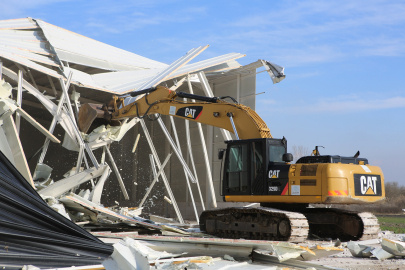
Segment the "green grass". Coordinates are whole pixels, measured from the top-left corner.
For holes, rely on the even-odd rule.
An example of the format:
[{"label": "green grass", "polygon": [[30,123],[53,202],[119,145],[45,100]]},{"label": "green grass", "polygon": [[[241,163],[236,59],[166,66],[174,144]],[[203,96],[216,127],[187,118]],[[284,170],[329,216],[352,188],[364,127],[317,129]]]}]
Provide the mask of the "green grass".
[{"label": "green grass", "polygon": [[380,227],[382,231],[383,231],[387,230],[392,231],[395,233],[405,233],[405,218],[403,217],[377,217],[380,224]]}]

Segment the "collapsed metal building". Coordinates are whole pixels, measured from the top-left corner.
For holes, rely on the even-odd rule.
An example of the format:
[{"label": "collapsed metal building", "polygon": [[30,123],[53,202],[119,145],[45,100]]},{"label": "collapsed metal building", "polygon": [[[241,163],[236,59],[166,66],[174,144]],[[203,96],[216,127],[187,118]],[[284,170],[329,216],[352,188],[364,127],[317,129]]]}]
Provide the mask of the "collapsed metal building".
[{"label": "collapsed metal building", "polygon": [[[202,210],[224,206],[220,193],[220,162],[217,158],[218,149],[225,147],[224,141],[234,138],[232,133],[218,128],[168,116],[162,116],[151,119],[132,118],[119,127],[101,126],[89,134],[82,134],[77,127],[78,110],[83,103],[106,103],[115,95],[120,96],[152,86],[163,85],[174,91],[181,91],[206,96],[232,96],[240,103],[255,109],[256,91],[256,73],[268,72],[274,84],[284,78],[283,68],[262,59],[243,67],[236,60],[246,55],[238,53],[232,53],[189,64],[192,59],[206,49],[208,45],[193,49],[170,65],[146,58],[77,34],[37,19],[26,18],[0,21],[0,76],[3,80],[0,93],[0,149],[28,182],[37,189],[43,198],[59,198],[69,192],[76,193],[76,199],[107,207],[114,207],[127,214],[137,208],[151,214],[175,218],[182,224],[186,220],[197,220]],[[91,221],[93,217],[87,218],[66,213],[77,223]],[[64,197],[64,206],[73,209],[78,206]],[[173,152],[163,169],[163,161]],[[155,178],[156,171],[164,171]]]},{"label": "collapsed metal building", "polygon": [[[235,135],[226,130],[167,115],[143,115],[147,117],[130,117],[119,126],[99,125],[86,134],[79,130],[79,108],[85,104],[105,104],[115,96],[123,97],[125,104],[131,103],[143,90],[160,85],[174,91],[200,95],[204,97],[233,97],[236,102],[256,109],[256,74],[267,71],[274,84],[285,78],[284,68],[262,59],[242,67],[236,60],[245,55],[232,53],[193,63],[188,63],[206,49],[208,45],[192,49],[170,65],[146,58],[97,41],[36,19],[0,20],[0,232],[1,239],[0,266],[4,269],[34,269],[56,267],[69,267],[63,269],[152,269],[186,269],[190,267],[208,269],[275,269],[279,266],[297,269],[332,269],[322,265],[304,262],[343,252],[346,244],[352,256],[364,258],[373,255],[380,260],[405,256],[403,238],[398,241],[383,238],[382,242],[375,239],[344,244],[338,239],[335,243],[320,244],[303,246],[281,241],[213,238],[197,228],[199,216],[203,210],[238,205],[238,203],[223,203],[221,193],[221,162],[217,157],[218,150],[225,147],[224,141],[235,139]],[[367,246],[381,243],[381,247]]]}]

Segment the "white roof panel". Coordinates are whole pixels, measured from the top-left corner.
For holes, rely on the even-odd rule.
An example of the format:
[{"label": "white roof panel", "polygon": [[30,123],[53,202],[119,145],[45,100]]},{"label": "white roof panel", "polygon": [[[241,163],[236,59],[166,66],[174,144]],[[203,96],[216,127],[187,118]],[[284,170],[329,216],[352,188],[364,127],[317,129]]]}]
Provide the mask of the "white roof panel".
[{"label": "white roof panel", "polygon": [[231,53],[227,54],[212,58],[187,65],[181,68],[176,72],[173,74],[172,78],[178,77],[186,74],[198,71],[224,63],[228,62],[229,61],[237,59],[245,56],[245,55],[238,53]]},{"label": "white roof panel", "polygon": [[16,62],[27,67],[31,68],[48,75],[58,78],[63,77],[62,75],[61,75],[57,72],[51,69],[44,66],[38,64],[28,59],[4,50],[0,50],[0,57],[3,57],[11,61]]},{"label": "white roof panel", "polygon": [[6,46],[7,47],[18,48],[18,49],[45,55],[54,55],[47,47],[48,44],[46,42],[32,41],[33,42],[28,41],[9,39],[4,39],[0,37],[0,45]]},{"label": "white roof panel", "polygon": [[102,87],[95,82],[92,78],[92,76],[84,72],[71,68],[65,67],[64,72],[67,78],[71,70],[73,73],[72,79],[72,83],[85,87],[104,91],[111,92],[109,89]]},{"label": "white roof panel", "polygon": [[43,31],[45,36],[55,50],[59,58],[59,59],[87,66],[110,70],[129,70],[146,69],[163,68],[167,66],[166,64],[140,56],[136,54],[117,48],[78,34],[56,26],[52,25],[41,20],[36,20],[36,21]]},{"label": "white roof panel", "polygon": [[35,53],[34,53],[16,48],[0,45],[0,51],[3,51],[18,55],[20,56],[36,62],[54,66],[59,67],[59,63],[56,61],[51,57],[46,56]]},{"label": "white roof panel", "polygon": [[[198,55],[207,48],[210,46],[208,45],[205,46],[201,46],[197,48],[194,48],[187,52],[188,53],[175,61],[161,72],[147,81],[138,88],[140,90],[147,89],[151,87],[157,86],[160,83],[167,80],[174,73]],[[129,96],[131,97],[126,97],[124,101],[124,105],[125,105],[129,104],[137,99],[138,98],[134,97]]]},{"label": "white roof panel", "polygon": [[[43,38],[40,33],[40,30],[29,30],[31,31],[23,30],[25,31],[17,30],[6,30],[0,29],[0,38],[4,38],[17,40],[32,41],[45,41],[47,40]],[[1,25],[1,20],[0,23]]]},{"label": "white roof panel", "polygon": [[0,21],[0,30],[7,29],[34,29],[39,27],[33,22],[31,18],[20,18],[22,19],[3,20]]},{"label": "white roof panel", "polygon": [[[195,53],[191,51],[185,56],[179,59],[182,65],[174,63],[170,66],[177,67],[168,69],[169,65],[143,57],[138,55],[103,43],[42,21],[29,18],[0,21],[0,56],[20,64],[56,78],[67,77],[69,72],[73,71],[72,83],[81,86],[120,95],[135,91],[147,83],[153,81],[153,85],[165,81],[200,71],[211,72],[234,69],[241,65],[235,60],[246,55],[236,53],[231,53],[191,64],[183,65],[191,59],[206,47],[197,48]],[[85,66],[114,71],[91,75],[85,72],[61,66],[59,60],[75,63]],[[58,71],[52,70],[49,66],[60,67]],[[186,57],[184,61],[180,60]]]},{"label": "white roof panel", "polygon": [[157,75],[163,69],[142,69],[144,70],[124,71],[116,72],[112,72],[96,74],[92,75],[93,80],[98,84],[106,88],[115,87],[122,85],[128,85],[127,88],[131,86],[127,84],[141,80],[143,81]]},{"label": "white roof panel", "polygon": [[[123,94],[137,90],[143,83],[160,73],[164,69],[157,69],[153,70],[145,70],[127,71],[104,73],[93,75],[92,76],[96,84],[105,87],[118,94]],[[182,76],[186,74],[206,69],[210,71],[214,71],[232,68],[233,67],[240,67],[240,64],[234,60],[246,55],[235,53],[228,54],[201,61],[183,66],[165,79],[167,80]],[[231,64],[225,64],[229,62]]]}]

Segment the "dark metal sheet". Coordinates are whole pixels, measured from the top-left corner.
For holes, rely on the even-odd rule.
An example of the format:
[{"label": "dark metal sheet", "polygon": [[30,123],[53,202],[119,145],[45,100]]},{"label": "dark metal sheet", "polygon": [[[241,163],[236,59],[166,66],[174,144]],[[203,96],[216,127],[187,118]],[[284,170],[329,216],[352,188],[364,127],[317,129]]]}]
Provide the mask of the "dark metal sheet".
[{"label": "dark metal sheet", "polygon": [[104,243],[55,211],[46,204],[38,194],[0,151],[0,266],[4,269],[13,269],[28,264],[43,268],[52,267],[64,267],[99,264],[113,252],[113,247]]}]

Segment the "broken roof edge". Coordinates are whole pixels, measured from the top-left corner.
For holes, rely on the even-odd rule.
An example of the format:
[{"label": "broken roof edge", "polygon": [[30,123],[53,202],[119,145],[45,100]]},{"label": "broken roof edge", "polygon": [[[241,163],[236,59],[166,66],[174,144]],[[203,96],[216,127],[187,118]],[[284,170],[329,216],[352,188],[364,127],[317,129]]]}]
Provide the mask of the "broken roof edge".
[{"label": "broken roof edge", "polygon": [[[187,74],[201,71],[205,71],[212,72],[232,68],[230,69],[236,68],[242,66],[235,60],[245,56],[245,54],[235,53],[230,53],[228,54],[219,56],[201,61],[191,64],[186,65],[182,67],[166,78],[161,82],[163,82],[187,75]],[[112,86],[110,87],[116,89],[123,85],[132,83],[134,85],[130,88],[122,91],[114,91],[115,94],[124,95],[130,92],[137,91],[143,82],[144,82],[156,75],[153,75],[149,77],[142,77],[136,80],[131,81],[125,81],[125,78],[122,79],[123,83],[119,85]],[[95,82],[101,87],[101,78],[106,78],[103,76],[119,76],[126,73],[132,77],[134,77],[137,71],[121,71],[123,72],[106,73],[102,73],[91,75]]]},{"label": "broken roof edge", "polygon": [[[125,70],[131,70],[155,68],[168,66],[167,64],[154,60],[142,56],[119,48],[88,37],[46,22],[40,19],[32,19],[36,22],[43,32],[45,37],[53,48],[56,53],[61,60],[73,63],[78,64],[115,71],[116,70],[123,70],[118,68],[120,66]],[[95,45],[103,50],[109,49],[115,51],[117,59],[122,57],[122,54],[136,58],[137,62],[142,62],[144,66],[127,63],[110,61],[106,58],[98,58],[96,57],[78,53],[76,47],[69,51],[68,42],[63,42],[63,39],[55,34],[56,30],[58,33],[70,35],[75,38],[82,39],[89,42],[88,46],[91,47],[91,51],[87,50],[90,54],[94,54]],[[99,65],[92,64],[91,59],[95,59]],[[86,51],[86,46],[83,46],[83,42],[81,47],[82,51]],[[116,68],[111,68],[111,63],[115,63]],[[64,44],[64,46],[58,46],[58,44]],[[107,65],[103,65],[104,62]]]},{"label": "broken roof edge", "polygon": [[[9,30],[28,29],[36,29],[40,27],[34,23],[31,17],[26,17],[28,18],[23,18],[4,20],[0,20],[0,30]],[[20,23],[16,27],[15,23]],[[9,25],[12,27],[3,27]],[[15,26],[12,26],[10,25],[14,25]]]},{"label": "broken roof edge", "polygon": [[[76,69],[68,67],[64,67],[64,72],[59,72],[39,64],[31,60],[18,55],[10,54],[0,51],[0,59],[1,57],[20,64],[26,67],[37,71],[58,79],[62,78],[66,83],[67,79],[67,75],[71,70],[73,74],[71,83],[76,86],[117,95],[124,95],[130,92],[135,91],[140,87],[138,86],[150,78],[143,78],[139,81],[134,81],[135,87],[122,92],[118,92],[106,87],[104,87],[92,78],[96,76],[110,75],[122,72],[109,72],[91,75]],[[211,65],[205,66],[200,69],[195,69],[194,66],[199,63],[206,62],[215,58],[213,58],[201,61],[190,65],[192,70],[189,70],[187,65],[181,68],[176,72],[161,82],[164,82],[170,80],[198,71],[206,71],[216,75],[215,73],[222,70],[227,70],[232,71],[236,69],[245,67],[234,60],[246,56],[238,53],[231,53],[236,55],[236,56]],[[232,63],[229,67],[225,67],[226,63],[233,61],[237,63]],[[217,66],[221,68],[217,70],[212,70],[209,68],[214,68]],[[132,72],[130,71],[121,71],[124,72]]]}]

